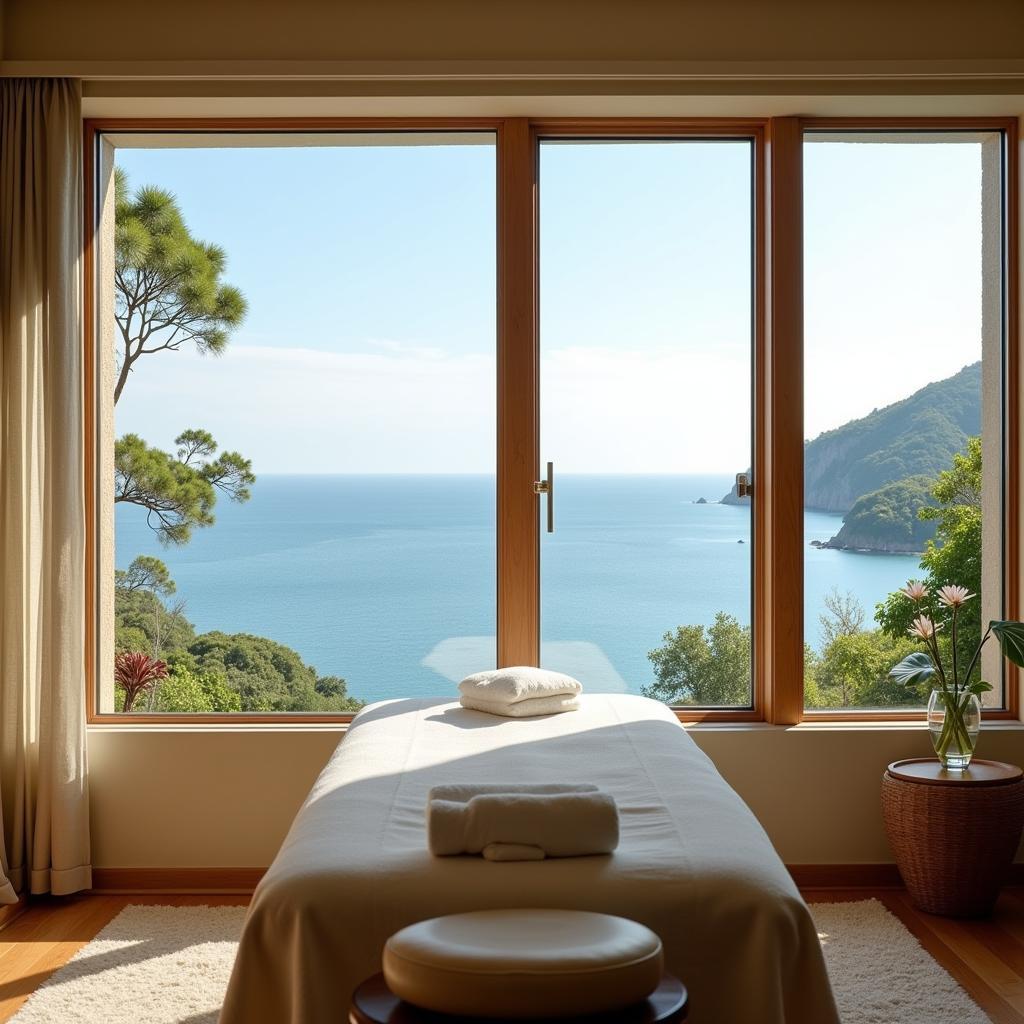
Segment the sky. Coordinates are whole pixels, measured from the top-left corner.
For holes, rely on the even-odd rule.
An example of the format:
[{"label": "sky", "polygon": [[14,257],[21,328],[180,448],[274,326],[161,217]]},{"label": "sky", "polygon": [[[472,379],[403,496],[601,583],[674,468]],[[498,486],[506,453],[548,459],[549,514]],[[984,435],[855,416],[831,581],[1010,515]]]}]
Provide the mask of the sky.
[{"label": "sky", "polygon": [[[117,150],[132,185],[155,184],[174,192],[192,233],[227,250],[226,280],[242,289],[249,313],[221,358],[167,352],[141,358],[116,409],[116,427],[166,447],[184,427],[208,428],[224,447],[245,453],[257,473],[421,472],[493,473],[495,439],[495,157],[487,138],[440,145]],[[553,459],[559,472],[732,473],[750,462],[751,300],[751,152],[747,142],[647,142],[543,144],[540,171],[541,461]],[[966,144],[808,144],[805,148],[805,436],[813,437],[956,371],[980,356],[980,147]]]}]

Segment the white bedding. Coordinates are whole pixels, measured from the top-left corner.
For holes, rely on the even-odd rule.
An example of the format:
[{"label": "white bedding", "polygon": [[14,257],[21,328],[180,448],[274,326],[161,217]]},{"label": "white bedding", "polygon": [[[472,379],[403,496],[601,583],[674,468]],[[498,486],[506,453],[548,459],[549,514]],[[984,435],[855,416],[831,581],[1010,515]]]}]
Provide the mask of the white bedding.
[{"label": "white bedding", "polygon": [[[476,909],[515,907],[563,907],[613,913],[641,921],[662,936],[668,970],[682,978],[691,992],[691,1019],[706,1024],[839,1024],[814,924],[796,888],[756,819],[665,707],[642,697],[585,694],[578,712],[533,719],[496,718],[443,699],[380,702],[363,710],[324,769],[251,903],[220,1024],[336,1024],[344,1019],[352,989],[379,968],[383,943],[398,928],[428,917]],[[423,816],[428,789],[439,783],[504,782],[594,782],[614,796],[620,808],[621,842],[613,856],[496,864],[474,857],[432,858],[427,850]]]}]

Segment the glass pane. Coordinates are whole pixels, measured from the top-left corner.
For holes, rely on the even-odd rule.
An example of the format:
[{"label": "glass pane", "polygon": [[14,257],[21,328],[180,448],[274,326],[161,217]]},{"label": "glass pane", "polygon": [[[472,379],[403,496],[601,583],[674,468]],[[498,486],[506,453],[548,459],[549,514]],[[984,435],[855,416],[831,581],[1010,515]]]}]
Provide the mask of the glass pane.
[{"label": "glass pane", "polygon": [[450,691],[453,679],[495,664],[495,155],[492,135],[364,135],[215,137],[201,144],[157,137],[116,149],[116,167],[124,177],[117,208],[116,265],[110,260],[118,321],[108,356],[118,392],[115,409],[116,582],[113,591],[116,651],[141,656],[101,682],[104,710],[124,710],[127,672],[162,672],[129,703],[134,711],[345,711],[377,699]]},{"label": "glass pane", "polygon": [[[964,673],[978,641],[980,618],[998,618],[1000,606],[1002,267],[1001,197],[1002,139],[998,133],[938,132],[810,133],[805,140],[805,636],[808,646],[805,688],[809,708],[924,706],[929,695],[923,687],[900,685],[888,676],[891,667],[924,644],[908,632],[916,615],[928,614],[941,620],[940,651],[951,660],[949,614],[936,599],[941,585],[962,584],[974,595],[958,614],[959,668]],[[994,649],[981,664],[995,689],[986,702],[1001,704],[1001,670]],[[897,591],[911,579],[926,582],[930,596],[918,605]]]},{"label": "glass pane", "polygon": [[749,469],[751,456],[752,274],[752,144],[746,141],[623,141],[543,142],[540,163],[541,457],[555,463],[555,533],[542,533],[542,664],[575,675],[592,691],[640,692],[677,705],[751,705],[751,545],[749,501],[736,499],[731,487],[736,473]]}]

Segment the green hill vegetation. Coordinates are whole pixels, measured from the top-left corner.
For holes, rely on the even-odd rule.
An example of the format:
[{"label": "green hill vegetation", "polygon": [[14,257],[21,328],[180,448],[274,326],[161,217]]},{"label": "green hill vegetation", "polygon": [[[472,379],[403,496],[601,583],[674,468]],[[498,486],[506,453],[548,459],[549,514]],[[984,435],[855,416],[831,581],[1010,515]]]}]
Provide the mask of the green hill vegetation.
[{"label": "green hill vegetation", "polygon": [[843,519],[843,525],[837,534],[819,547],[893,553],[918,553],[924,551],[927,543],[935,534],[935,521],[921,519],[918,514],[921,509],[935,504],[932,495],[933,479],[925,475],[914,475],[888,484],[860,498]]},{"label": "green hill vegetation", "polygon": [[921,474],[933,479],[952,462],[953,455],[963,450],[969,436],[981,434],[981,366],[980,361],[943,380],[929,384],[907,398],[820,435],[805,445],[804,506],[831,512],[848,512],[862,498],[893,482]]}]

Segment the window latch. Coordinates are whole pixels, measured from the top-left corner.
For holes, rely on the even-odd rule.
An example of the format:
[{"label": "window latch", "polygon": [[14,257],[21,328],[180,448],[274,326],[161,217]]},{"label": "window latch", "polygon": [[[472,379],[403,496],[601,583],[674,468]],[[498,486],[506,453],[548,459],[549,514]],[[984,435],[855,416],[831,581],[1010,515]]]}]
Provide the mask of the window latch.
[{"label": "window latch", "polygon": [[547,496],[547,533],[553,533],[554,529],[553,499],[554,489],[553,462],[547,462],[547,474],[546,479],[533,482],[533,490],[535,494],[539,495],[543,494]]},{"label": "window latch", "polygon": [[746,473],[737,473],[735,481],[737,497],[741,498],[752,497],[753,491],[753,485],[750,476]]}]

